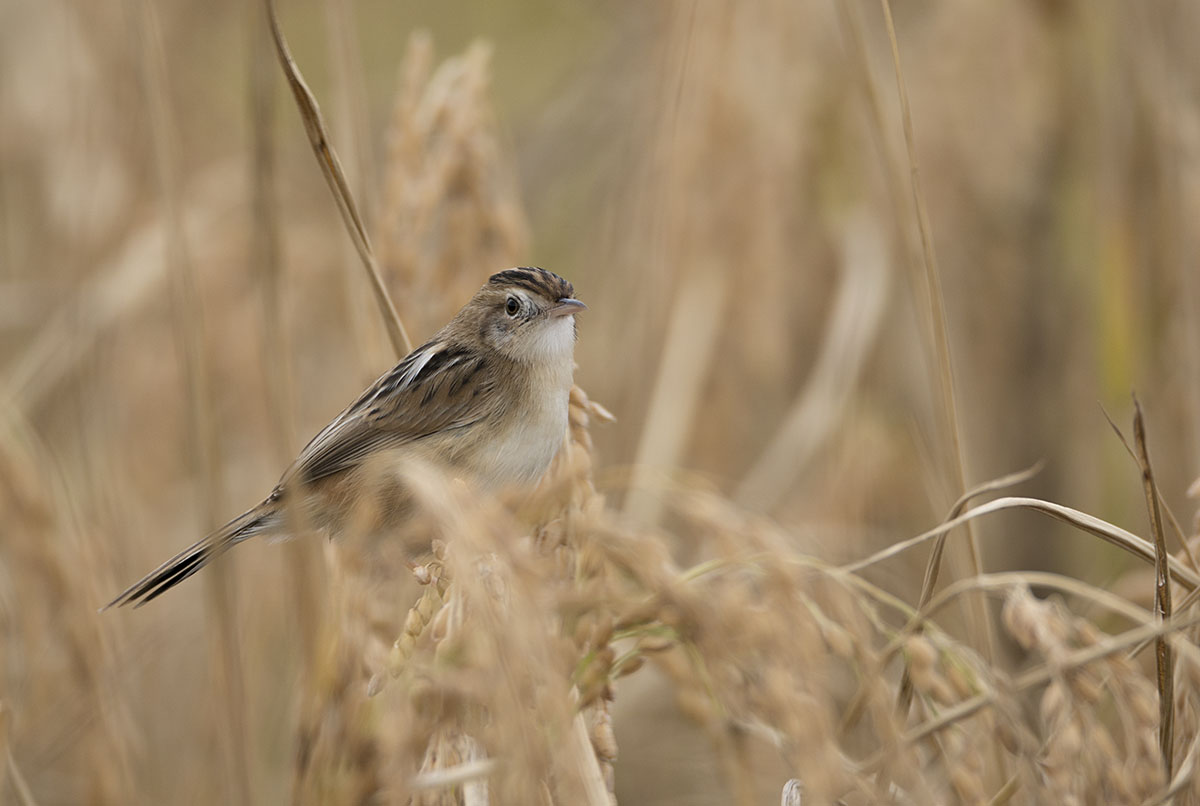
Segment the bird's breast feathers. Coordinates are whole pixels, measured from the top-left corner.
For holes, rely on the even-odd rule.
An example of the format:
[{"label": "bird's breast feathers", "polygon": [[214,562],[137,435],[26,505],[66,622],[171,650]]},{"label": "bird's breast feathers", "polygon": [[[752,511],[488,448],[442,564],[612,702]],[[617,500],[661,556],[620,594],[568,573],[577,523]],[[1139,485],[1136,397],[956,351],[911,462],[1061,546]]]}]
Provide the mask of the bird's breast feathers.
[{"label": "bird's breast feathers", "polygon": [[500,417],[492,426],[497,429],[470,460],[472,472],[482,486],[494,489],[510,485],[530,484],[536,482],[549,466],[565,437],[568,417],[569,383],[565,386],[556,385],[539,400],[528,400],[521,409],[523,416]]}]

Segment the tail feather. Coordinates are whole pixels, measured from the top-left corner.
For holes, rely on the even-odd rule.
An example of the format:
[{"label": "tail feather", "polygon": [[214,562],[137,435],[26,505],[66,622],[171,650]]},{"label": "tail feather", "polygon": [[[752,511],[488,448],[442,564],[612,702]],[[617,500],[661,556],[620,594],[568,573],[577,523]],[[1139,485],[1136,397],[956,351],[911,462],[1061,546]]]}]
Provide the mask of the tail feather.
[{"label": "tail feather", "polygon": [[133,605],[139,607],[152,600],[189,577],[241,541],[267,530],[275,523],[277,510],[272,499],[268,499],[176,555],[124,591],[101,609],[106,610],[115,606]]}]

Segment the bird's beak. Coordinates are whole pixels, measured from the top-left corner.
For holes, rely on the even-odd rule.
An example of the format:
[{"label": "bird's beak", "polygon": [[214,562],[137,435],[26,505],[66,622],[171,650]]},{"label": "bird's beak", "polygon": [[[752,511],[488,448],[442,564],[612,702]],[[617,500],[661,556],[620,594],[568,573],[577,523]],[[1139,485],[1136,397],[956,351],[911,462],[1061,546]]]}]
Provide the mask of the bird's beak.
[{"label": "bird's beak", "polygon": [[557,299],[557,304],[546,311],[547,316],[552,317],[568,316],[573,315],[587,309],[587,306],[582,302],[576,299],[568,297]]}]

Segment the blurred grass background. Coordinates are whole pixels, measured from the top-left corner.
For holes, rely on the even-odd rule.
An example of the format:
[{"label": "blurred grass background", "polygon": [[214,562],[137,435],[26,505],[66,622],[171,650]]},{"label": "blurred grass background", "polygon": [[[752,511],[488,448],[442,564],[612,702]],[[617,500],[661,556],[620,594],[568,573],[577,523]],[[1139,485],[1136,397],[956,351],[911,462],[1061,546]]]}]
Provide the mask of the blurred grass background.
[{"label": "blurred grass background", "polygon": [[[778,519],[830,562],[849,559],[930,527],[956,499],[927,335],[910,193],[889,185],[889,160],[904,152],[889,49],[876,4],[860,3],[868,64],[859,59],[836,3],[303,2],[280,8],[293,51],[323,107],[412,338],[426,338],[491,272],[515,263],[545,266],[570,278],[591,309],[580,324],[577,382],[619,419],[594,431],[601,473],[638,482],[610,499],[644,521],[659,515],[636,491],[660,475],[684,473]],[[213,802],[221,797],[201,585],[191,585],[140,613],[93,613],[127,582],[269,490],[283,464],[268,378],[284,371],[293,451],[393,361],[252,3],[174,1],[154,4],[0,0],[0,588],[3,736],[40,803]],[[1151,446],[1164,499],[1190,524],[1186,491],[1200,463],[1200,56],[1192,45],[1200,10],[1188,2],[902,0],[894,11],[945,298],[968,485],[1046,460],[1031,492],[1145,534],[1145,506],[1136,468],[1105,425],[1097,400],[1126,423],[1135,387],[1147,411]],[[236,567],[254,800],[274,803],[286,789],[293,713],[289,689],[305,626],[290,619],[282,554],[262,545],[242,551]],[[202,329],[217,484],[207,513],[189,435],[189,389],[169,284],[167,193],[177,200]],[[1096,584],[1109,584],[1126,566],[1053,523],[1013,514],[978,526],[986,568],[1066,568]],[[252,159],[252,64],[267,52],[284,341],[265,345]],[[670,756],[672,728],[632,694],[618,720],[619,782],[634,803],[688,802],[700,751],[680,750],[680,766],[639,774],[639,758]],[[146,37],[161,37],[172,187],[156,168]],[[465,53],[465,79],[422,82],[443,58]],[[919,558],[886,581],[909,597],[919,588]],[[776,485],[769,497],[741,483],[757,470]],[[884,126],[874,123],[866,75],[877,88]],[[789,433],[783,425],[798,405],[804,425]]]}]

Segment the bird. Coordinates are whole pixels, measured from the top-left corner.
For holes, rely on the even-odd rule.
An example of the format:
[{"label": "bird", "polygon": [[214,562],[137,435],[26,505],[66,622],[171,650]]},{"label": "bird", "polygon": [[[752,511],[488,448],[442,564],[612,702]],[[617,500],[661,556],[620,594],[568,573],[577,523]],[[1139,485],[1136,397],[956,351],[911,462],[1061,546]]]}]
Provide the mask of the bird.
[{"label": "bird", "polygon": [[264,500],[174,556],[118,595],[102,609],[132,604],[138,607],[160,596],[238,544],[257,535],[287,537],[295,523],[287,509],[302,502],[301,522],[335,537],[349,528],[361,527],[363,509],[377,513],[375,528],[400,524],[409,512],[397,478],[389,488],[379,472],[407,459],[436,463],[483,491],[536,484],[553,459],[566,434],[577,330],[575,315],[588,307],[576,298],[573,285],[555,273],[536,267],[518,267],[495,273],[440,331],[384,374],[310,440]]}]

